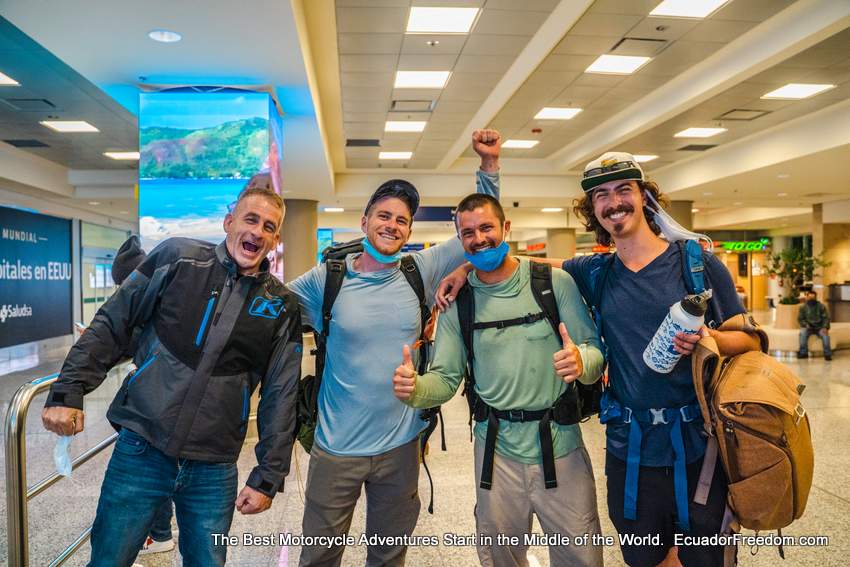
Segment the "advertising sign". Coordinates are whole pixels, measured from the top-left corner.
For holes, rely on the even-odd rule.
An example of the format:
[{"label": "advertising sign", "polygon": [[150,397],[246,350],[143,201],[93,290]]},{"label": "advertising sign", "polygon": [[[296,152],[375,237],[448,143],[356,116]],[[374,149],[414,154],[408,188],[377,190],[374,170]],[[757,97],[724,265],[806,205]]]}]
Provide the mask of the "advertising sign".
[{"label": "advertising sign", "polygon": [[44,215],[0,207],[0,348],[70,334],[72,330],[72,290],[71,221]]}]

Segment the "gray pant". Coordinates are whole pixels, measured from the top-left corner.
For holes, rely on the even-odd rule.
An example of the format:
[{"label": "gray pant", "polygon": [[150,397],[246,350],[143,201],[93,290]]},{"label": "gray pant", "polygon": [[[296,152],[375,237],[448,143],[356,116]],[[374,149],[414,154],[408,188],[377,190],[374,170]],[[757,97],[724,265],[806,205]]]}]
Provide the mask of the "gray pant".
[{"label": "gray pant", "polygon": [[[367,502],[366,535],[399,536],[412,534],[418,519],[420,504],[418,491],[419,460],[417,439],[400,447],[373,457],[344,457],[332,455],[314,445],[310,457],[302,531],[304,536],[330,536],[348,534],[354,510],[364,484]],[[344,547],[304,546],[302,550],[299,563],[300,567],[314,566],[335,567],[341,564]],[[404,566],[407,546],[373,546],[369,545],[366,566]]]},{"label": "gray pant", "polygon": [[[491,537],[492,545],[482,545],[480,540],[477,548],[479,559],[484,567],[527,567],[527,545],[523,544],[525,535],[532,533],[532,513],[536,515],[545,534],[562,534],[571,538],[602,533],[598,516],[595,483],[589,456],[582,447],[555,461],[558,487],[545,489],[542,464],[528,465],[511,460],[497,453],[494,460],[493,485],[491,491],[479,487],[484,450],[483,443],[475,440],[475,464],[477,499],[476,511],[477,533]],[[574,566],[597,567],[602,565],[602,548],[589,545],[549,546],[550,565],[560,567]],[[499,534],[519,537],[520,546],[498,545]]]}]

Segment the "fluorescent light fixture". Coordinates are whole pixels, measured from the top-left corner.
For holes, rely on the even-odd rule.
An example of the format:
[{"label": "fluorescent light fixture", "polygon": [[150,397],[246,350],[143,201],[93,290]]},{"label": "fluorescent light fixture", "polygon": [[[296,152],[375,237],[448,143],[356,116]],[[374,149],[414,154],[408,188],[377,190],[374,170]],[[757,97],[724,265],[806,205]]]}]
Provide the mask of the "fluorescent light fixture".
[{"label": "fluorescent light fixture", "polygon": [[778,195],[776,196],[780,197],[784,197],[788,195],[788,193],[786,192],[781,192],[776,194]]},{"label": "fluorescent light fixture", "polygon": [[158,42],[169,43],[179,42],[182,38],[182,35],[176,32],[168,30],[162,29],[156,29],[148,32],[148,37],[153,40]]},{"label": "fluorescent light fixture", "polygon": [[555,213],[562,212],[564,208],[556,207],[547,207],[541,209],[541,212],[548,213]]},{"label": "fluorescent light fixture", "polygon": [[1,72],[0,73],[0,86],[18,86],[21,84],[9,76]]},{"label": "fluorescent light fixture", "polygon": [[786,179],[790,177],[790,174],[785,173],[781,173],[777,175],[777,178],[782,179]]},{"label": "fluorescent light fixture", "polygon": [[729,2],[729,0],[664,0],[649,13],[650,16],[662,17],[705,18],[722,6]]},{"label": "fluorescent light fixture", "polygon": [[652,59],[650,57],[634,56],[607,55],[601,55],[584,71],[587,73],[612,74],[632,74]]},{"label": "fluorescent light fixture", "polygon": [[538,120],[570,120],[583,110],[580,108],[556,107],[545,107],[536,114],[534,118]]},{"label": "fluorescent light fixture", "polygon": [[425,128],[427,122],[423,121],[387,121],[385,125],[385,132],[422,132]]},{"label": "fluorescent light fixture", "polygon": [[140,160],[140,152],[136,151],[108,151],[103,154],[111,159],[118,160]]},{"label": "fluorescent light fixture", "polygon": [[633,156],[638,163],[643,163],[651,161],[656,159],[660,156],[651,154],[633,154]]},{"label": "fluorescent light fixture", "polygon": [[722,133],[728,130],[724,128],[707,128],[691,127],[693,128],[688,128],[675,134],[674,137],[687,138],[708,138]]},{"label": "fluorescent light fixture", "polygon": [[90,200],[89,205],[96,206],[100,205],[100,202],[95,201],[91,201]]},{"label": "fluorescent light fixture", "polygon": [[340,207],[326,207],[322,210],[327,213],[341,213],[345,211],[345,209]]},{"label": "fluorescent light fixture", "polygon": [[701,210],[697,208],[692,208],[691,211],[691,213],[697,213]]},{"label": "fluorescent light fixture", "polygon": [[66,133],[100,132],[95,126],[94,126],[85,121],[69,121],[50,120],[46,121],[40,121],[41,124],[57,132]]},{"label": "fluorescent light fixture", "polygon": [[540,140],[527,140],[509,139],[503,143],[501,147],[508,149],[528,149],[532,148],[538,144]]},{"label": "fluorescent light fixture", "polygon": [[408,151],[384,151],[379,153],[379,159],[384,160],[409,160],[412,156],[412,152]]},{"label": "fluorescent light fixture", "polygon": [[440,89],[444,88],[451,74],[451,71],[397,71],[394,88],[410,88],[433,89]]},{"label": "fluorescent light fixture", "polygon": [[445,7],[411,7],[406,33],[430,33],[465,34],[469,32],[479,12],[479,8]]},{"label": "fluorescent light fixture", "polygon": [[795,100],[807,98],[813,96],[830,89],[835,88],[835,84],[810,84],[790,83],[778,89],[767,93],[759,98],[766,99],[788,99]]}]

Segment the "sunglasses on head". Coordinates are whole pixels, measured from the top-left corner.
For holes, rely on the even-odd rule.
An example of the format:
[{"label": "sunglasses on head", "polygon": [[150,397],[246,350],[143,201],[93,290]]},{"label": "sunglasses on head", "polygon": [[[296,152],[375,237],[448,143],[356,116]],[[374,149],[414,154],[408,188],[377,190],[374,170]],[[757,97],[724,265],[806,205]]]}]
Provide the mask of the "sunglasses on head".
[{"label": "sunglasses on head", "polygon": [[622,161],[611,165],[592,169],[584,172],[583,177],[586,178],[596,176],[601,174],[613,172],[631,168],[635,168],[637,167],[632,161]]}]

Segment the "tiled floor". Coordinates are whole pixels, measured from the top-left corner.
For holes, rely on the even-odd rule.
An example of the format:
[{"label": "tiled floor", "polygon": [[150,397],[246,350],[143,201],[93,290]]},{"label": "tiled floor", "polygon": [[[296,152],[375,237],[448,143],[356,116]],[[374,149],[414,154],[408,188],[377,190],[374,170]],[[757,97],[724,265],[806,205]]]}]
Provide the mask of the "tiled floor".
[{"label": "tiled floor", "polygon": [[[780,564],[776,548],[740,549],[740,565],[748,567],[815,565],[822,567],[850,564],[850,427],[850,351],[839,351],[832,362],[816,359],[789,362],[808,385],[803,399],[811,418],[816,456],[814,484],[804,517],[783,532],[787,535],[827,535],[830,545],[816,548],[786,547],[786,561]],[[442,536],[446,533],[472,536],[474,496],[471,445],[469,441],[465,401],[457,397],[445,407],[449,452],[432,451],[429,460],[436,484],[435,513],[432,517],[424,509],[415,533]],[[82,529],[91,521],[106,460],[105,454],[33,502],[30,511],[30,549],[32,565],[44,565]],[[259,516],[235,516],[231,532],[241,537],[242,533],[260,534],[299,533],[308,458],[299,447],[295,455],[287,492],[277,497],[271,510]],[[413,566],[463,566],[479,564],[473,546],[443,546],[410,548],[407,564]],[[297,565],[298,548],[248,547],[239,545],[230,549],[228,564],[250,566]],[[30,484],[50,472],[53,437],[41,431],[37,418],[41,404],[37,402],[30,413]],[[111,431],[101,417],[118,381],[112,379],[87,400],[87,434],[74,444],[77,451],[94,443]],[[593,422],[583,426],[584,438],[594,464],[603,533],[616,535],[607,517],[603,474],[604,436],[600,424]],[[147,567],[180,565],[178,552],[143,557],[138,562]],[[343,565],[364,565],[366,549],[353,547],[345,551]],[[252,446],[246,445],[239,460],[242,481],[254,462]],[[15,377],[5,376],[0,382],[0,402],[7,403],[14,389]],[[351,532],[359,537],[364,528],[365,506],[358,506]],[[545,548],[532,548],[530,565],[550,565]],[[623,564],[616,547],[605,549],[605,565],[616,566]],[[87,545],[67,564],[84,566],[89,554]],[[0,530],[0,564],[5,560],[5,529]],[[423,501],[430,493],[424,473],[419,480]],[[55,370],[56,361],[37,369],[45,374]],[[0,509],[5,516],[5,502]]]}]

